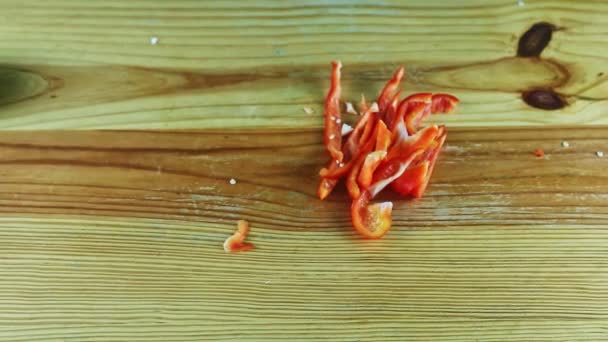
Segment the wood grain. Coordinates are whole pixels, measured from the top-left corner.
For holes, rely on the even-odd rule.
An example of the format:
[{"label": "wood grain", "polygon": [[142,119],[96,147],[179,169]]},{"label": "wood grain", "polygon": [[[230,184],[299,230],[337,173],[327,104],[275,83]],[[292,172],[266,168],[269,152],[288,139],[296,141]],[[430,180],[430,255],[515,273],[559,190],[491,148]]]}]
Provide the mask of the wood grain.
[{"label": "wood grain", "polygon": [[[0,134],[0,339],[4,341],[278,341],[289,340],[400,341],[603,341],[608,339],[608,252],[608,184],[605,171],[608,160],[596,157],[595,150],[608,151],[608,127],[544,129],[452,129],[426,197],[418,201],[396,199],[393,229],[383,241],[362,241],[350,229],[347,194],[342,189],[322,203],[314,197],[318,170],[324,163],[320,131],[285,129],[266,130],[10,132]],[[233,255],[223,252],[222,241],[233,232],[237,218],[251,221],[250,241],[256,244],[256,250]],[[544,148],[546,158],[534,157],[534,149]],[[571,147],[561,147],[560,141],[567,140]]]},{"label": "wood grain", "polygon": [[[406,91],[448,91],[462,98],[460,115],[437,118],[454,127],[607,124],[606,41],[608,3],[601,1],[532,0],[519,7],[516,0],[462,1],[455,5],[439,0],[402,2],[365,0],[350,2],[257,0],[246,4],[237,2],[180,0],[170,1],[122,1],[86,2],[71,0],[1,0],[2,26],[0,33],[0,129],[167,128],[319,128],[323,124],[319,116],[303,113],[304,105],[319,112],[329,77],[329,61],[343,59],[346,99],[355,100],[364,92],[371,99],[398,65],[407,66]],[[522,100],[522,91],[549,88],[563,96],[567,105],[552,111],[537,109]],[[530,52],[517,54],[527,32],[541,22],[556,28],[549,38],[547,30],[529,36]],[[150,37],[158,37],[158,45],[150,44]]]},{"label": "wood grain", "polygon": [[[608,201],[607,158],[596,157],[596,151],[608,152],[606,1],[528,0],[521,7],[516,0],[418,1],[300,1],[260,0],[244,2],[179,0],[84,1],[70,0],[0,0],[0,257],[0,341],[8,341],[512,341],[608,341]],[[403,200],[389,193],[382,196],[395,201],[393,229],[383,241],[362,241],[351,229],[348,197],[342,187],[325,202],[316,199],[317,172],[325,162],[321,139],[321,106],[329,79],[329,61],[342,59],[345,100],[358,100],[361,93],[372,99],[399,64],[407,67],[406,91],[442,91],[456,94],[463,102],[456,114],[434,117],[451,131],[428,192],[422,200]],[[237,219],[249,219],[255,251],[226,255],[221,244],[234,230]],[[534,157],[536,148],[544,149],[546,158]]]}]

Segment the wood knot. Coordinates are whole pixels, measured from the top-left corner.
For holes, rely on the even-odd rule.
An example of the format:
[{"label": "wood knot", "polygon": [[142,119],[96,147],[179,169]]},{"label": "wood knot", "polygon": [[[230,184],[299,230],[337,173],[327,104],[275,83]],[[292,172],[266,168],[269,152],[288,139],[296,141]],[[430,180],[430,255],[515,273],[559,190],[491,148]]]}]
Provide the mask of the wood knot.
[{"label": "wood knot", "polygon": [[556,26],[550,23],[544,22],[540,22],[533,25],[520,37],[517,52],[517,56],[522,57],[539,57],[542,52],[548,45],[552,37],[552,33],[557,30]]},{"label": "wood knot", "polygon": [[568,103],[564,97],[558,93],[551,89],[534,89],[522,93],[522,98],[524,102],[531,106],[539,109],[548,110],[556,110],[565,107]]}]

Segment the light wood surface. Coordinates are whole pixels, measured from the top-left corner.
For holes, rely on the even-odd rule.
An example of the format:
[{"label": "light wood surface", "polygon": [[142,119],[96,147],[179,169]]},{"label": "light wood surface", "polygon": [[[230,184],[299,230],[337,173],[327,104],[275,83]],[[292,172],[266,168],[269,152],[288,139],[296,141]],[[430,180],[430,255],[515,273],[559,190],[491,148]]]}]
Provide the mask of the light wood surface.
[{"label": "light wood surface", "polygon": [[[4,90],[0,100],[0,129],[129,128],[321,127],[321,117],[304,113],[302,109],[306,105],[319,112],[328,81],[329,61],[340,58],[344,63],[344,87],[346,96],[357,100],[362,92],[372,98],[398,65],[406,65],[408,76],[405,87],[409,91],[449,91],[463,99],[459,116],[440,119],[452,126],[537,126],[547,124],[608,124],[607,109],[606,35],[608,3],[601,1],[527,1],[524,6],[517,6],[517,0],[491,1],[463,1],[449,5],[443,0],[415,1],[306,1],[292,2],[263,0],[242,2],[184,0],[168,1],[102,1],[52,0],[39,1],[1,0],[2,28],[0,32],[0,76]],[[521,38],[535,23],[548,22],[558,28],[539,58],[515,58]],[[543,111],[526,105],[521,99],[522,90],[550,86],[568,98],[569,106],[557,111]],[[152,37],[158,37],[157,45],[149,43]]]},{"label": "light wood surface", "polygon": [[[0,138],[1,165],[0,274],[0,339],[14,341],[49,340],[159,341],[176,340],[389,340],[578,341],[605,340],[608,311],[606,247],[608,243],[608,184],[605,171],[608,159],[599,159],[594,151],[608,148],[606,128],[562,129],[453,129],[426,197],[418,201],[397,201],[393,229],[382,241],[362,241],[351,229],[347,195],[343,189],[324,202],[315,199],[316,171],[324,160],[317,130],[221,131],[4,133]],[[257,245],[253,251],[231,255],[223,252],[222,241],[233,232],[238,218],[251,221],[250,241]],[[540,146],[547,156],[540,160],[532,152]],[[570,148],[560,147],[561,139],[569,140]]]},{"label": "light wood surface", "polygon": [[[608,341],[608,157],[598,158],[596,151],[608,152],[607,49],[608,3],[604,1],[489,1],[267,1],[154,1],[0,0],[0,225],[0,341]],[[321,135],[323,98],[329,82],[329,61],[342,59],[345,99],[356,101],[363,92],[371,99],[398,65],[407,66],[406,91],[445,91],[462,98],[458,113],[432,118],[448,125],[449,136],[424,199],[404,201],[389,193],[383,196],[395,200],[394,227],[382,241],[361,240],[350,228],[349,199],[342,187],[324,202],[316,200],[317,173],[326,161]],[[253,251],[233,255],[223,252],[222,243],[234,230],[238,219],[250,220]],[[544,159],[533,156],[537,147],[546,151]]]}]

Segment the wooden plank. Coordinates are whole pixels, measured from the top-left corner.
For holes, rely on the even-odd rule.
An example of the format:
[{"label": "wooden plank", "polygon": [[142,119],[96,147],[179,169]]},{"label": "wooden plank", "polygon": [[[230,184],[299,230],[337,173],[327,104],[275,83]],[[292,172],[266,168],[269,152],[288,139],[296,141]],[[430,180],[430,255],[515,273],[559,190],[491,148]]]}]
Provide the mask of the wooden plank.
[{"label": "wooden plank", "polygon": [[[3,91],[0,96],[0,129],[157,128],[309,128],[322,126],[320,116],[303,113],[304,105],[320,112],[329,72],[329,60],[343,59],[346,99],[355,100],[364,92],[371,99],[397,66],[406,64],[409,77],[405,85],[407,91],[449,91],[463,99],[459,115],[438,118],[452,126],[537,126],[542,125],[607,124],[606,110],[607,74],[605,63],[607,53],[605,32],[608,3],[595,1],[539,0],[526,2],[521,7],[516,0],[462,1],[456,7],[439,0],[402,2],[362,0],[352,3],[309,0],[294,3],[272,0],[228,4],[223,1],[125,1],[86,2],[67,0],[30,1],[0,0],[0,9],[3,14],[0,36],[0,79]],[[539,109],[522,101],[522,92],[540,88],[554,91],[565,99],[567,106],[551,111]],[[540,57],[516,57],[519,45],[527,30],[542,22],[552,25],[552,30],[542,31],[528,40],[532,45],[547,40],[546,46],[532,48]],[[151,37],[159,38],[157,44],[150,44]]]},{"label": "wooden plank", "polygon": [[[392,231],[382,241],[361,241],[350,229],[347,197],[343,190],[323,202],[315,199],[316,173],[325,161],[318,130],[173,131],[9,132],[0,135],[0,262],[0,338],[4,341],[132,341],[271,340],[426,341],[602,341],[608,339],[607,243],[608,187],[605,170],[608,160],[595,156],[597,150],[608,151],[608,127],[547,129],[452,129],[426,196],[421,201],[397,200]],[[234,230],[236,219],[249,219],[252,225],[250,241],[257,245],[253,251],[232,255],[222,251],[222,242]],[[532,151],[543,147],[547,156],[539,160]],[[562,139],[570,142],[567,148],[560,146]]]}]

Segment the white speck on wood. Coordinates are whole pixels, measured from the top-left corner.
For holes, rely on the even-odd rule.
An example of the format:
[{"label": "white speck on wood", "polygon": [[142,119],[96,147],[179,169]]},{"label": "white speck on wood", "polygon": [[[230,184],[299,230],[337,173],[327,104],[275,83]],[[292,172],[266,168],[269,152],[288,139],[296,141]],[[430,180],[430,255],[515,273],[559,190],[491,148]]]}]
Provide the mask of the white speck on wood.
[{"label": "white speck on wood", "polygon": [[314,112],[314,110],[312,108],[308,107],[304,107],[303,109],[306,114],[313,114]]},{"label": "white speck on wood", "polygon": [[237,183],[236,179],[232,178],[229,180],[229,184],[231,185],[235,185]]},{"label": "white speck on wood", "polygon": [[603,158],[604,154],[602,151],[597,151],[596,154],[596,156],[601,158],[602,156]]},{"label": "white speck on wood", "polygon": [[561,144],[561,146],[565,148],[569,147],[569,142],[567,141],[562,141]]},{"label": "white speck on wood", "polygon": [[150,44],[153,45],[157,45],[159,41],[159,38],[155,36],[151,37],[150,38]]}]

